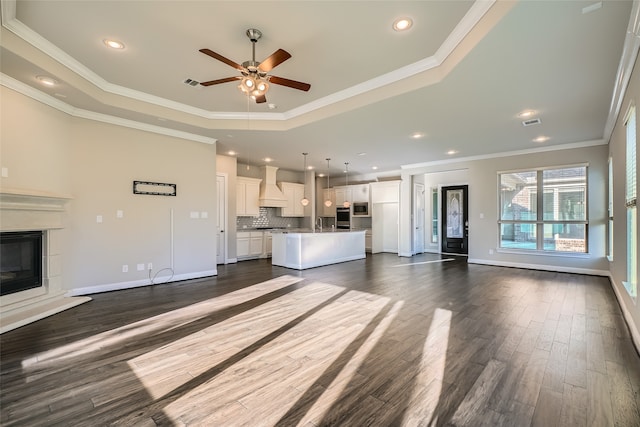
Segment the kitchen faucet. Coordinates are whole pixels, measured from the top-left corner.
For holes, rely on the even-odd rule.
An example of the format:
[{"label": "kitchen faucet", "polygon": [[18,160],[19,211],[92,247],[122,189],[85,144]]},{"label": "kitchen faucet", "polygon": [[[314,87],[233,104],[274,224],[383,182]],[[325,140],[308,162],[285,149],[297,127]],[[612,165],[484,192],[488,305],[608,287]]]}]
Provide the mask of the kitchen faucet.
[{"label": "kitchen faucet", "polygon": [[316,220],[316,227],[320,230],[318,231],[322,232],[323,226],[323,222],[322,217],[317,217]]}]

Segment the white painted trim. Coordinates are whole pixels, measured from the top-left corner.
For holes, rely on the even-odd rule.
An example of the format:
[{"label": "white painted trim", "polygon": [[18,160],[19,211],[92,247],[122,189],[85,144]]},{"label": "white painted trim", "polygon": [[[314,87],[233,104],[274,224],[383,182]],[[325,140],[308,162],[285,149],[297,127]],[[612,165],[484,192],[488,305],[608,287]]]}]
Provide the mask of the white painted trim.
[{"label": "white painted trim", "polygon": [[603,139],[587,141],[541,147],[522,150],[516,150],[508,152],[493,153],[484,155],[473,156],[458,158],[454,158],[429,162],[401,165],[402,170],[422,168],[426,167],[451,164],[474,161],[491,159],[514,156],[538,153],[563,150],[582,148],[603,145],[608,145],[607,141]]},{"label": "white painted trim", "polygon": [[53,300],[47,300],[31,306],[26,310],[2,316],[2,325],[0,325],[0,334],[26,325],[66,310],[86,302],[91,301],[91,297],[80,297],[68,298],[56,298]]},{"label": "white painted trim", "polygon": [[609,272],[608,276],[615,295],[629,329],[632,339],[637,351],[640,353],[640,332],[639,332],[636,324],[634,323],[633,318],[625,303],[620,290],[618,286],[616,286],[612,275]]},{"label": "white painted trim", "polygon": [[603,276],[609,277],[609,272],[605,270],[588,269],[541,264],[534,264],[500,261],[469,258],[467,263],[505,267],[509,267],[527,269],[558,272],[590,275]]},{"label": "white painted trim", "polygon": [[[144,279],[140,280],[112,283],[72,289],[67,292],[67,296],[75,296],[114,291],[147,286],[153,286],[151,284],[149,279]],[[162,282],[166,277],[159,277],[156,279],[160,282],[153,285],[154,286],[159,285],[192,279],[203,278],[214,276],[217,276],[217,269],[212,270],[174,275],[169,282]]]},{"label": "white painted trim", "polygon": [[76,108],[32,87],[10,77],[4,74],[0,73],[0,84],[19,93],[74,117],[82,118],[139,130],[173,137],[208,144],[215,144],[217,139],[172,129],[130,120],[77,108]]},{"label": "white painted trim", "polygon": [[621,57],[616,76],[614,89],[608,115],[603,134],[604,140],[608,142],[611,137],[621,110],[623,101],[638,54],[640,47],[640,2],[634,0],[626,34]]},{"label": "white painted trim", "polygon": [[238,259],[236,258],[231,258],[227,259],[226,263],[228,264],[237,263],[238,261]]}]

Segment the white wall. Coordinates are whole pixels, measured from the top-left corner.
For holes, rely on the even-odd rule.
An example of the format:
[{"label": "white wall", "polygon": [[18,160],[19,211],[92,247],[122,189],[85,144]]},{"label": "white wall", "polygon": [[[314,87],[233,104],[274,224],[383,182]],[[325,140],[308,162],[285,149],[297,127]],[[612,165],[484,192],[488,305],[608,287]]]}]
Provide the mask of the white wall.
[{"label": "white wall", "polygon": [[[171,264],[170,211],[174,211],[174,279],[216,274],[215,250],[216,163],[215,146],[69,116],[9,89],[1,88],[2,108],[2,166],[9,168],[9,178],[2,178],[2,187],[35,191],[69,194],[74,198],[67,205],[63,261],[63,286],[73,295],[148,284],[146,263],[153,263],[153,273]],[[177,197],[133,195],[132,180],[140,180],[177,184]],[[207,212],[209,219],[190,219],[191,212]],[[145,271],[136,271],[137,263],[145,263]],[[122,273],[123,264],[128,264],[129,273]],[[123,211],[123,218],[116,218],[116,210]],[[98,215],[104,217],[101,225],[95,221]]]}]

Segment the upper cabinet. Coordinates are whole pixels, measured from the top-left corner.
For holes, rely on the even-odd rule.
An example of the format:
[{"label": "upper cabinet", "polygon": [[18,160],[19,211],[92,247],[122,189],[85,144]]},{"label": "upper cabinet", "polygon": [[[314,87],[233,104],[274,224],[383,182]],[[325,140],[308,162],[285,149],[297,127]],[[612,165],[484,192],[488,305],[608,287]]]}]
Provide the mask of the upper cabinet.
[{"label": "upper cabinet", "polygon": [[370,184],[361,184],[349,186],[351,190],[351,195],[353,199],[351,202],[359,203],[364,202],[370,203]]},{"label": "upper cabinet", "polygon": [[370,184],[371,188],[371,199],[372,203],[395,203],[399,202],[400,198],[400,181],[389,181],[385,182],[378,182]]},{"label": "upper cabinet", "polygon": [[352,202],[352,195],[351,186],[343,186],[339,187],[334,187],[335,193],[335,206],[342,206],[346,200],[347,201]]},{"label": "upper cabinet", "polygon": [[236,216],[259,216],[259,192],[261,179],[250,178],[238,176],[236,183]]},{"label": "upper cabinet", "polygon": [[304,196],[305,189],[304,184],[285,182],[280,182],[279,185],[287,201],[287,206],[282,208],[281,209],[281,217],[304,217],[304,206],[300,203]]}]

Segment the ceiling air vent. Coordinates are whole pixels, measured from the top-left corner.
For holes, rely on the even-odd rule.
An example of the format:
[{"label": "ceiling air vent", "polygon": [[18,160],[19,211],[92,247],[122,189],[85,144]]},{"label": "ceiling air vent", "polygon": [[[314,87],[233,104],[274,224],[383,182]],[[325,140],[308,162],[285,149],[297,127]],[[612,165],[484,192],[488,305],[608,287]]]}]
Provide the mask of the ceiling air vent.
[{"label": "ceiling air vent", "polygon": [[531,119],[523,121],[522,122],[523,126],[529,126],[539,124],[541,123],[541,120],[538,118],[533,118],[535,119]]},{"label": "ceiling air vent", "polygon": [[184,80],[183,83],[192,87],[196,87],[201,83],[197,81],[189,78],[188,78]]}]

